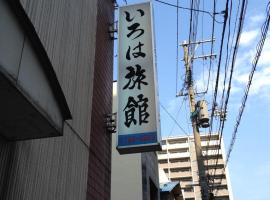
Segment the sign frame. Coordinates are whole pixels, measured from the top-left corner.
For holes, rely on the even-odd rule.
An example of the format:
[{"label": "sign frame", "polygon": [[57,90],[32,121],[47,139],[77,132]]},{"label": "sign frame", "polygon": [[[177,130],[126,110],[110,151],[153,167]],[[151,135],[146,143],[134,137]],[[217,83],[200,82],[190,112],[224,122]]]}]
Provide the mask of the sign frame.
[{"label": "sign frame", "polygon": [[[118,76],[117,93],[118,99],[117,106],[118,110],[117,115],[117,142],[116,147],[120,154],[135,153],[147,152],[154,151],[160,151],[161,149],[160,121],[159,108],[158,95],[158,91],[156,62],[155,41],[154,32],[153,11],[153,7],[152,2],[146,2],[142,3],[130,5],[119,7],[118,35]],[[154,99],[154,102],[148,102],[154,104],[152,106],[152,110],[155,110],[154,115],[154,121],[152,117],[152,123],[155,123],[155,128],[150,132],[146,130],[145,132],[139,131],[135,131],[131,133],[123,133],[122,130],[123,129],[121,123],[123,123],[121,115],[123,111],[123,106],[121,106],[120,100],[122,96],[122,87],[121,83],[120,78],[124,79],[120,74],[120,68],[124,69],[120,60],[120,55],[122,55],[120,52],[122,35],[121,30],[120,17],[121,11],[128,7],[133,7],[148,6],[149,3],[149,13],[150,19],[147,19],[150,23],[149,31],[148,31],[151,38],[150,44],[152,48],[150,53],[152,57],[151,62],[151,69],[153,73],[151,76],[153,84],[151,90],[153,90],[154,95],[150,98]]]}]

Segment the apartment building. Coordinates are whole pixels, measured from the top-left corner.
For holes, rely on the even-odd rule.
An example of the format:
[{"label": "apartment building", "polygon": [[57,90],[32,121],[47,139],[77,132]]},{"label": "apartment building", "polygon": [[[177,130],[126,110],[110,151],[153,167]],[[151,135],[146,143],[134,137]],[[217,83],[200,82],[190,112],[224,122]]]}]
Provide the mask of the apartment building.
[{"label": "apartment building", "polygon": [[[198,175],[198,169],[196,159],[194,140],[193,136],[175,136],[162,139],[162,151],[158,153],[159,167],[161,169],[163,169],[170,181],[180,181],[181,188],[183,189],[183,194],[184,200],[200,200],[200,188],[198,184],[199,180]],[[212,134],[210,141],[208,135],[201,135],[201,145],[202,151],[204,158],[205,167],[208,180],[215,198],[215,200],[233,200],[228,170],[227,167],[224,171],[224,164],[225,152],[224,147],[223,140],[221,140],[221,145],[219,145],[219,134]]]}]

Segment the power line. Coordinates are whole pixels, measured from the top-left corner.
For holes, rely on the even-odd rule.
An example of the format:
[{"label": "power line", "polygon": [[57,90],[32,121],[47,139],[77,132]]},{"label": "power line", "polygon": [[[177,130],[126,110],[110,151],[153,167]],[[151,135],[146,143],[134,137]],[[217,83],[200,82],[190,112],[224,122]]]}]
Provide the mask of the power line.
[{"label": "power line", "polygon": [[212,124],[214,113],[214,109],[216,102],[217,94],[218,90],[219,80],[220,71],[221,63],[223,48],[225,33],[227,23],[228,13],[228,4],[229,0],[227,0],[226,3],[225,13],[227,13],[224,16],[224,22],[222,32],[221,42],[220,47],[219,57],[217,71],[215,87],[214,96],[212,107],[211,118],[210,131],[209,131],[211,135]]},{"label": "power line", "polygon": [[175,123],[183,132],[185,135],[189,136],[186,132],[176,120],[168,111],[160,102],[160,105],[169,116]]},{"label": "power line", "polygon": [[[213,52],[214,36],[215,27],[215,23],[214,21],[215,15],[212,21],[212,26],[211,41],[211,53],[210,53],[212,56]],[[208,159],[207,157],[209,145],[211,138],[211,133],[209,130],[209,134],[206,148],[206,160],[207,158],[206,163],[207,161],[206,168],[208,165]],[[212,64],[212,59],[210,59],[210,63],[208,75],[208,81],[206,91],[207,94],[208,90],[210,81],[210,75]],[[214,14],[216,10],[216,0],[214,0],[213,9]]]},{"label": "power line", "polygon": [[[226,1],[225,9],[224,22],[222,32],[220,48],[218,63],[216,77],[215,87],[213,101],[212,105],[212,109],[210,118],[209,135],[208,141],[210,141],[212,133],[213,123],[214,111],[216,104],[217,94],[218,90],[219,80],[220,71],[221,63],[223,48],[225,33],[227,23],[228,13],[228,4],[229,0]],[[215,6],[215,2],[214,0],[214,4]],[[207,146],[207,150],[208,152],[208,148]]]},{"label": "power line", "polygon": [[[182,102],[178,110],[176,115],[176,119],[177,119],[183,105],[185,100],[185,97],[184,99],[183,97]],[[170,132],[168,136],[166,137],[169,137],[173,132],[174,128],[176,124],[174,123]]]},{"label": "power line", "polygon": [[[227,39],[226,44],[227,42],[226,49],[225,67],[225,72],[223,84],[223,88],[221,100],[221,112],[225,112],[224,113],[226,112],[226,108],[222,111],[224,104],[225,88],[227,77],[228,65],[229,65],[228,61],[229,47],[229,42],[231,30],[230,29],[231,22],[232,6],[232,0],[230,0],[230,4],[228,10],[230,11],[228,17],[229,22],[228,23],[228,30]],[[218,131],[216,131],[220,134],[219,145],[221,144],[221,138],[223,133],[224,119],[225,121],[224,117],[223,119],[220,118],[218,127]],[[215,151],[217,151],[217,157],[219,153],[219,148]],[[210,134],[210,138],[211,140],[211,136]],[[218,158],[217,161],[218,163]]]},{"label": "power line", "polygon": [[[230,76],[229,81],[228,87],[226,95],[224,112],[226,112],[229,99],[231,86],[233,72],[235,63],[236,57],[238,51],[240,39],[240,37],[243,27],[246,11],[247,6],[248,2],[247,0],[243,0],[242,2],[241,9],[237,34],[235,48],[234,46],[233,56],[231,64]],[[224,125],[225,121],[222,121],[221,125],[220,134],[218,153],[219,153],[220,146],[223,133]],[[217,165],[218,161],[218,159],[217,158],[214,172],[214,177],[215,179]]]},{"label": "power line", "polygon": [[[217,15],[224,14],[224,11],[213,13],[208,12],[210,11],[206,11],[198,9],[189,8],[175,5],[164,1],[158,0],[154,0],[154,1],[170,6],[178,8],[185,10],[191,10],[199,12],[208,14],[212,19],[214,15]],[[222,23],[224,22],[220,22],[216,20],[214,21],[221,24]]]},{"label": "power line", "polygon": [[178,74],[179,58],[179,6],[178,8],[179,4],[179,0],[177,0],[176,18],[176,96],[178,92]]},{"label": "power line", "polygon": [[[233,36],[231,40],[231,44],[229,58],[227,56],[228,49],[228,45],[230,33],[230,24],[231,20],[232,4],[232,0],[230,6],[229,25],[229,31],[227,40],[227,44],[226,61],[225,73],[224,82],[226,79],[226,75],[229,63],[231,57],[232,49],[234,43],[233,43],[234,41],[236,30],[237,19],[239,14],[240,0],[238,2],[237,9],[235,17],[234,27]],[[222,101],[221,99],[222,104],[221,109],[223,109],[223,100],[225,88],[225,85],[224,85],[223,84]],[[211,138],[210,136],[208,142],[207,147],[209,144],[209,142]],[[219,127],[218,133],[220,133],[220,129]],[[220,120],[219,126],[221,125],[221,121]],[[208,166],[208,162],[207,160],[207,164]],[[225,81],[224,83],[225,84]]]},{"label": "power line", "polygon": [[197,35],[198,20],[199,12],[197,11],[199,7],[200,1],[196,0],[192,0],[191,2],[191,6],[192,10],[190,10],[190,22],[189,39],[189,44],[190,44],[188,49],[188,53],[191,59],[191,63],[190,64],[192,69],[192,60],[195,54],[195,48],[196,44],[192,44],[190,43],[196,41]]},{"label": "power line", "polygon": [[266,38],[269,27],[270,19],[270,2],[268,2],[267,7],[267,16],[265,21],[261,29],[261,38],[257,45],[256,50],[256,54],[254,58],[252,63],[252,67],[251,71],[249,75],[249,80],[247,85],[245,91],[244,95],[242,99],[242,102],[233,132],[229,150],[227,154],[226,161],[226,165],[227,165],[236,139],[236,135],[239,127],[242,116],[248,96],[254,73],[256,69],[257,65],[258,62],[261,55]]},{"label": "power line", "polygon": [[[213,52],[214,44],[214,40],[215,24],[215,16],[214,14],[212,22],[212,26],[211,41],[212,39],[211,44],[211,53],[210,53],[212,56]],[[209,92],[208,91],[210,79],[210,75],[212,64],[212,59],[210,59],[210,63],[208,75],[208,81],[206,91],[205,93]],[[217,12],[216,11],[216,0],[214,0],[213,9],[213,13]]]},{"label": "power line", "polygon": [[[190,13],[189,28],[189,38],[188,43],[191,44],[192,26],[193,16],[193,2],[195,1],[191,0],[191,6],[190,6],[192,9],[190,9]],[[191,47],[195,46],[195,44],[191,45],[190,45],[188,49],[188,56],[189,54],[191,58],[191,60],[194,55],[194,48]],[[191,65],[191,69],[192,67],[192,62],[190,63]],[[193,40],[194,42],[194,37]]]}]

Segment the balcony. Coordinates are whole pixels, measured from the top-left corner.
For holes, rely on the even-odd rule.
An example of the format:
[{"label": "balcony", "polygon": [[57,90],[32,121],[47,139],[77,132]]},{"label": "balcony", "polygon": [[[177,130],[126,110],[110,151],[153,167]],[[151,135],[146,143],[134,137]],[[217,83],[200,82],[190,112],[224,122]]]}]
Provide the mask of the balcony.
[{"label": "balcony", "polygon": [[226,179],[223,178],[222,180],[220,179],[216,179],[214,183],[215,186],[213,187],[227,186],[227,182]]},{"label": "balcony", "polygon": [[202,147],[211,146],[215,146],[219,145],[219,140],[210,140],[212,141],[207,142],[209,141],[201,141],[201,145]]},{"label": "balcony", "polygon": [[223,167],[222,169],[215,169],[217,170],[213,169],[209,169],[208,172],[211,176],[212,175],[215,173],[217,175],[221,175],[226,173],[223,171]]},{"label": "balcony", "polygon": [[181,178],[179,177],[183,178],[188,177],[192,177],[191,171],[186,171],[188,172],[171,172],[170,174],[170,178],[179,178],[177,177]]},{"label": "balcony", "polygon": [[159,168],[164,169],[165,168],[169,168],[169,164],[167,163],[159,163]]},{"label": "balcony", "polygon": [[209,151],[203,150],[202,153],[204,155],[212,156],[213,155],[222,155],[222,151],[220,149],[219,151],[215,150],[207,150]]},{"label": "balcony", "polygon": [[186,168],[191,166],[190,162],[178,162],[174,163],[170,163],[170,168]]},{"label": "balcony", "polygon": [[[215,166],[216,164],[216,159],[211,159],[207,161],[206,159],[204,162],[204,164],[208,166]],[[224,165],[224,163],[223,159],[218,159],[217,165]]]},{"label": "balcony", "polygon": [[188,152],[184,152],[186,153],[180,153],[166,154],[159,154],[158,157],[159,160],[166,159],[181,158],[188,158],[190,157],[190,153]]},{"label": "balcony", "polygon": [[191,188],[194,186],[190,186],[194,184],[192,181],[180,181],[181,188]]},{"label": "balcony", "polygon": [[195,192],[184,192],[184,195],[183,195],[185,199],[190,198],[195,198],[194,193]]},{"label": "balcony", "polygon": [[168,150],[173,149],[178,149],[185,148],[189,148],[189,144],[187,143],[179,143],[177,144],[172,144],[162,145],[162,148],[163,150],[170,149]]},{"label": "balcony", "polygon": [[166,169],[169,168],[190,168],[191,166],[190,162],[177,162],[175,163],[168,163],[170,164],[166,163],[159,163],[159,168],[165,169],[166,167]]},{"label": "balcony", "polygon": [[221,197],[225,196],[229,196],[229,193],[227,189],[215,189],[214,191],[213,189],[213,193],[217,196],[215,197],[220,197],[223,196]]}]

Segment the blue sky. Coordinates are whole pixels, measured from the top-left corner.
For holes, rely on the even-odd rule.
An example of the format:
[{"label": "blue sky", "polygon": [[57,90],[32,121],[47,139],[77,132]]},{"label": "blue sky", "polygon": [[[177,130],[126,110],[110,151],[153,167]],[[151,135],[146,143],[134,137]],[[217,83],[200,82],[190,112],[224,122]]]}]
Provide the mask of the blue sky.
[{"label": "blue sky", "polygon": [[[270,192],[270,150],[270,133],[268,125],[269,124],[270,102],[270,38],[268,33],[268,35],[261,58],[254,76],[250,92],[246,106],[237,135],[237,138],[233,149],[229,163],[229,168],[234,198],[236,200],[269,200]],[[172,7],[153,1],[154,7],[155,30],[157,54],[158,79],[160,100],[161,104],[171,113],[187,133],[191,133],[191,127],[189,121],[189,112],[188,102],[182,97],[176,97],[176,8]],[[250,0],[248,5],[246,18],[240,42],[240,46],[236,62],[232,85],[232,89],[230,99],[228,106],[228,114],[223,136],[227,150],[230,143],[231,137],[245,87],[251,67],[251,62],[255,54],[255,50],[257,42],[260,37],[260,28],[266,17],[266,6],[268,1],[264,0],[257,1]],[[194,68],[195,86],[198,92],[205,90],[207,83],[209,62],[205,61],[195,61]],[[160,108],[162,137],[163,136],[184,134],[162,108]],[[198,32],[197,39],[211,39],[211,18],[206,14],[199,16],[198,24]],[[179,9],[179,44],[188,39],[189,17],[189,12]],[[179,91],[183,84],[184,66],[182,61],[179,61],[178,68],[177,91]],[[222,24],[216,24],[215,29],[216,29],[215,36],[216,39],[214,52],[218,55],[220,43]],[[213,75],[210,79],[209,95],[205,96],[209,103],[209,110],[212,102],[211,95],[215,77]],[[208,3],[214,1],[201,0],[200,9],[211,11],[213,6]],[[196,52],[196,56],[210,53],[209,45],[204,45],[203,49],[199,46]],[[179,6],[189,7],[189,0],[179,0]],[[218,0],[217,12],[223,10],[225,2]],[[182,59],[183,55],[183,50],[179,46],[179,58]],[[135,0],[126,0],[131,4],[143,1]],[[163,0],[176,5],[177,0]],[[125,5],[124,1],[118,0],[118,5]],[[214,62],[214,71],[216,68],[217,58]],[[222,21],[222,17],[218,17],[218,21]],[[222,78],[225,72],[221,72]],[[233,12],[237,9],[234,7]]]}]

